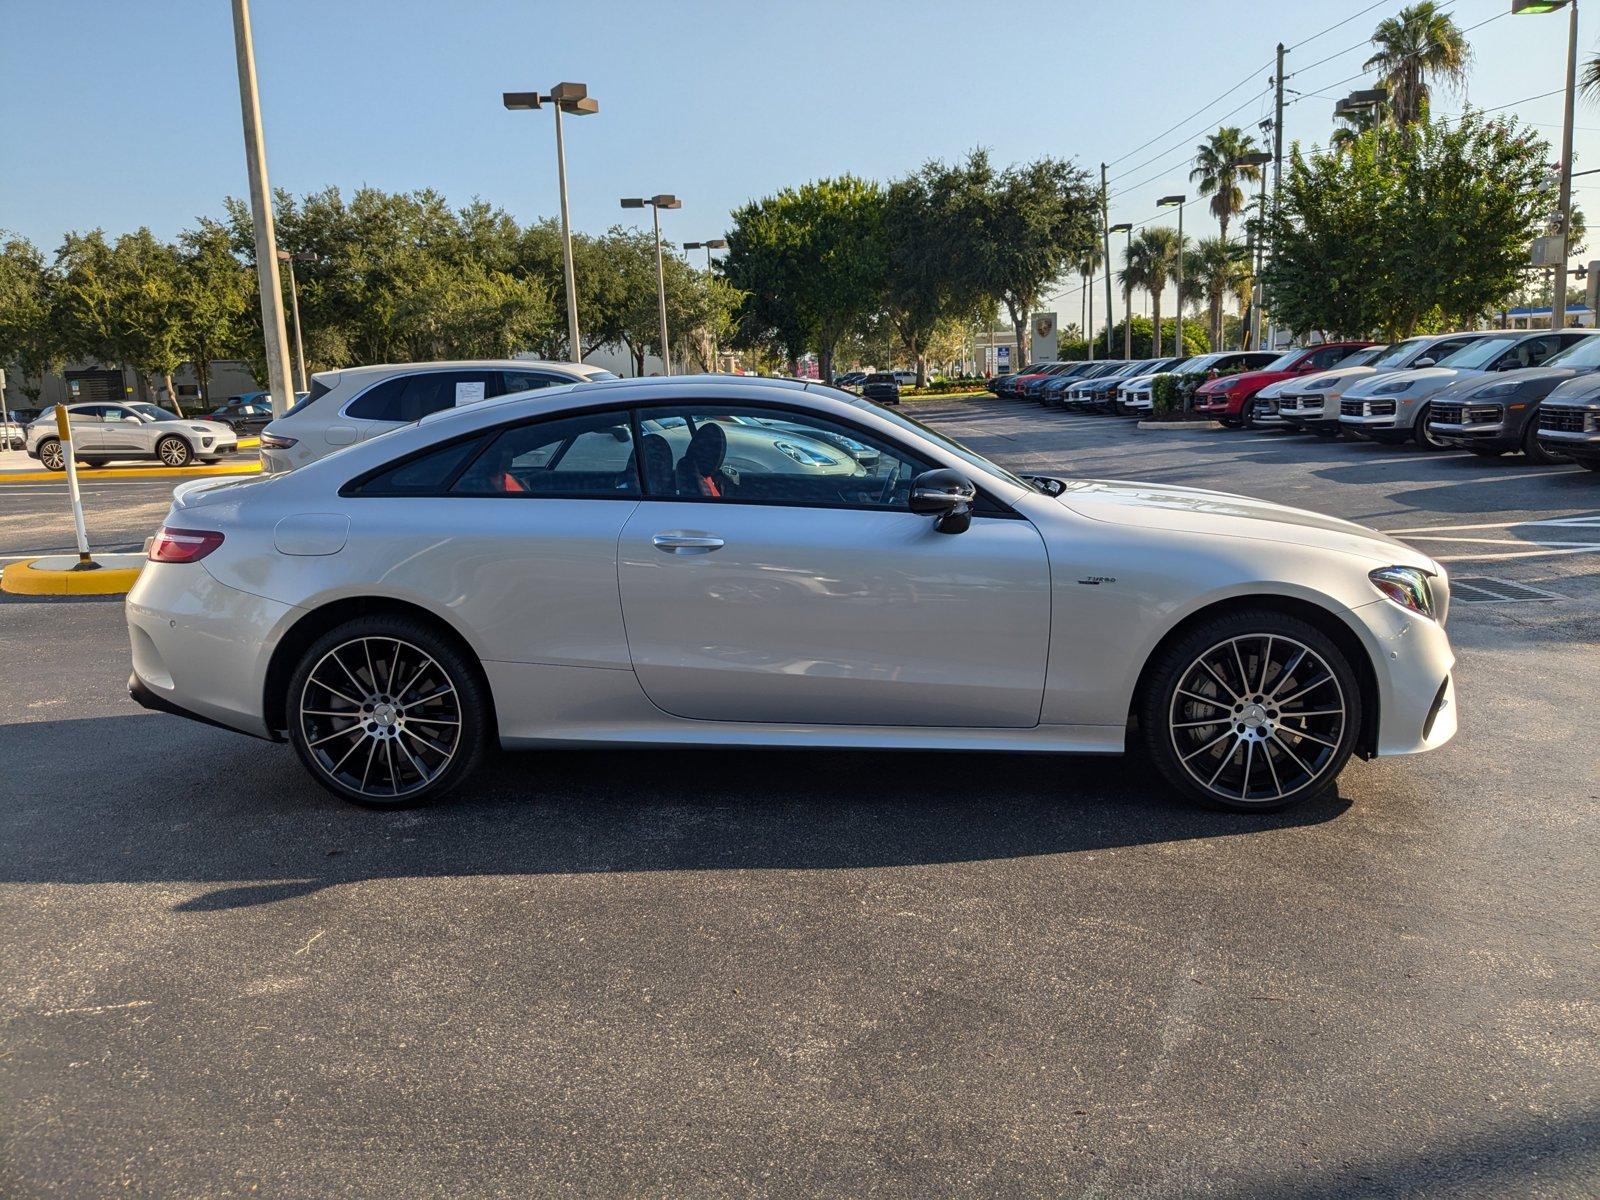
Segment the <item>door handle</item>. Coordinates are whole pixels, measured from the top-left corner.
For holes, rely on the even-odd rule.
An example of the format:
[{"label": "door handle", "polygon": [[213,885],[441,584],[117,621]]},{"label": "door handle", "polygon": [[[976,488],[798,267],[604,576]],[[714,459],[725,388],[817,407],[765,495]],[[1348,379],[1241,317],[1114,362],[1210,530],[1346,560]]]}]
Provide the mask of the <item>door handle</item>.
[{"label": "door handle", "polygon": [[720,548],[725,544],[723,539],[715,536],[678,533],[659,533],[652,538],[653,546],[667,553],[689,555],[710,553]]}]

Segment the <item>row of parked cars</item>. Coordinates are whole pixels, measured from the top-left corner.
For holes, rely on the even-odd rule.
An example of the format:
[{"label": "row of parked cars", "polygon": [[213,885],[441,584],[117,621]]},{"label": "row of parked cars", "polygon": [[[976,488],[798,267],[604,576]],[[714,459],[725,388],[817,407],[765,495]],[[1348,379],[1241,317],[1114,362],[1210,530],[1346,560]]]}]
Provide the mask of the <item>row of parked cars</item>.
[{"label": "row of parked cars", "polygon": [[1233,351],[1178,358],[1035,364],[989,381],[989,390],[999,397],[1032,399],[1049,406],[1138,417],[1151,413],[1155,377],[1167,373],[1192,386],[1191,410],[1233,429],[1288,430],[1331,438],[1348,435],[1391,444],[1413,442],[1427,449],[1461,448],[1489,458],[1517,452],[1538,463],[1570,460],[1600,472],[1600,337],[1594,329],[1528,331],[1465,331],[1413,337],[1388,345],[1359,341],[1327,342],[1280,353]]}]

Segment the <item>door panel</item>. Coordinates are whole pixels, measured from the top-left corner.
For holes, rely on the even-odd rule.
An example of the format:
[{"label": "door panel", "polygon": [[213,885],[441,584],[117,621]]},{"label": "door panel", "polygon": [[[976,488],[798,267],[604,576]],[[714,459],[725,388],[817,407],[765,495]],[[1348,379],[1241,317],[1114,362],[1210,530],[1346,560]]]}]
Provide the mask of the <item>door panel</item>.
[{"label": "door panel", "polygon": [[1049,567],[1041,537],[1025,520],[977,517],[965,534],[939,534],[931,517],[898,511],[663,500],[641,502],[621,532],[618,569],[630,656],[642,686],[655,705],[678,716],[710,720],[816,724],[1030,727],[1038,724],[1048,648],[1050,609]]},{"label": "door panel", "polygon": [[136,453],[146,449],[148,427],[129,410],[113,405],[106,407],[103,419],[98,424],[97,450]]}]

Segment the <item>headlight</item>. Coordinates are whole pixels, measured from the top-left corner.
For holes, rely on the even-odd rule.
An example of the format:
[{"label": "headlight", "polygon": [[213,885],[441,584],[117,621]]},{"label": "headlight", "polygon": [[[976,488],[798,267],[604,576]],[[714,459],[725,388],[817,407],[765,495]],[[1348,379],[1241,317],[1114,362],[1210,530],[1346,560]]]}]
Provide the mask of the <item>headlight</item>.
[{"label": "headlight", "polygon": [[1324,390],[1333,387],[1337,380],[1332,378],[1323,380],[1313,380],[1308,382],[1304,385],[1306,390]]},{"label": "headlight", "polygon": [[1374,388],[1370,394],[1377,395],[1397,395],[1405,392],[1413,385],[1411,380],[1399,380],[1380,385]]},{"label": "headlight", "polygon": [[1376,589],[1389,599],[1403,607],[1430,619],[1437,619],[1429,574],[1417,568],[1401,566],[1392,566],[1372,570],[1368,576]]},{"label": "headlight", "polygon": [[1503,381],[1471,393],[1474,399],[1502,399],[1513,395],[1521,385],[1519,381]]}]

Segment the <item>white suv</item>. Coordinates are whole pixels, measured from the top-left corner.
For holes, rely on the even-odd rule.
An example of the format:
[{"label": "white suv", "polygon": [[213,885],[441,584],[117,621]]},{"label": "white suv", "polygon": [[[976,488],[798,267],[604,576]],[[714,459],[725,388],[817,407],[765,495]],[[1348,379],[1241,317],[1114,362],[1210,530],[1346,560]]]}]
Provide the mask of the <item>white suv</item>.
[{"label": "white suv", "polygon": [[440,410],[493,397],[540,388],[616,378],[610,371],[584,364],[508,359],[363,366],[313,374],[309,393],[284,416],[269,423],[261,433],[262,468],[270,474],[288,471],[323,457],[339,447],[366,440]]}]

